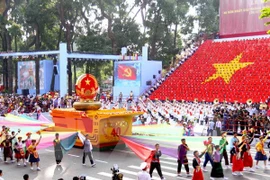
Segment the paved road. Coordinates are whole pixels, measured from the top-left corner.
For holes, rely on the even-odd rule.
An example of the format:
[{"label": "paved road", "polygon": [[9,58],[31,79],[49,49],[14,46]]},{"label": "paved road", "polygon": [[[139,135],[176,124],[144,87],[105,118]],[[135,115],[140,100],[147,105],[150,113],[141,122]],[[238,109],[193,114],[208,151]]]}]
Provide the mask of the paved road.
[{"label": "paved road", "polygon": [[[54,153],[52,148],[39,151],[41,160],[41,171],[31,171],[29,167],[17,167],[16,164],[5,164],[2,162],[0,162],[0,167],[3,171],[4,176],[5,180],[18,180],[22,179],[23,174],[28,173],[32,180],[56,180],[61,177],[67,180],[71,180],[73,176],[85,174],[88,180],[107,180],[111,179],[111,173],[110,168],[115,164],[119,164],[120,170],[124,175],[124,180],[135,180],[141,161],[136,155],[127,148],[123,150],[115,150],[107,152],[94,152],[94,156],[96,163],[96,167],[90,167],[89,159],[87,162],[88,164],[86,166],[82,166],[81,159],[82,161],[82,149],[74,148],[66,154],[65,154],[61,168],[56,166],[54,160]],[[164,155],[161,159],[161,165],[164,176],[169,180],[180,179],[190,179],[192,178],[180,177],[176,177],[176,170],[177,165],[176,163],[176,159]],[[255,173],[245,172],[243,177],[232,177],[230,168],[229,170],[224,170],[226,177],[232,180],[236,180],[240,179],[245,180],[266,180],[270,178],[270,170],[264,171],[261,169],[257,170]],[[209,172],[204,173],[206,180],[210,179],[209,176],[211,168],[208,164],[207,168]],[[192,170],[191,163],[193,157],[191,152],[187,155],[190,163],[190,167]],[[154,175],[156,178],[154,179],[159,179],[155,171]],[[255,152],[253,148],[252,152],[253,156]],[[183,175],[185,175],[185,171],[183,167]]]}]

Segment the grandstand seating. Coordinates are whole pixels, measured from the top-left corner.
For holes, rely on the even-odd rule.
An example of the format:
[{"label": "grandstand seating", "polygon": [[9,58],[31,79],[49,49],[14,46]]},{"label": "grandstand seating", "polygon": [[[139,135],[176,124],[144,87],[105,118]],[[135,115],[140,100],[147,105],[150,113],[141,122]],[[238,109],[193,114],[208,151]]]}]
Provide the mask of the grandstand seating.
[{"label": "grandstand seating", "polygon": [[[236,101],[244,103],[250,98],[254,102],[265,102],[268,98],[270,94],[270,38],[263,38],[265,39],[241,40],[220,42],[206,41],[183,65],[178,68],[162,83],[160,87],[151,94],[150,99],[154,99],[157,98],[161,100],[170,99],[193,101],[196,98],[200,101],[204,100],[210,102],[217,98],[221,101],[233,102]],[[236,70],[234,67],[240,65],[230,65],[228,70],[226,64],[234,60],[235,62],[237,55],[239,62],[248,64]],[[222,77],[218,76],[213,76],[218,70],[212,64],[219,64]],[[226,83],[223,77],[227,77],[231,74],[227,72],[229,71],[233,72],[229,82]],[[207,83],[206,80],[210,77],[216,77],[211,79]]]}]

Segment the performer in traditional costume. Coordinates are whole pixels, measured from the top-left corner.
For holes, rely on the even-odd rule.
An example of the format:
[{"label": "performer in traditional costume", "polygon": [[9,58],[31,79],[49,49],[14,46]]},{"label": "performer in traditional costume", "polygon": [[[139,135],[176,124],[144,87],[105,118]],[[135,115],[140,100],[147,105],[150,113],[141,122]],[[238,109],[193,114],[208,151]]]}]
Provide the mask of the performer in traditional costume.
[{"label": "performer in traditional costume", "polygon": [[30,132],[29,132],[26,134],[27,138],[25,141],[24,140],[26,148],[25,157],[26,162],[28,162],[29,152],[28,151],[28,147],[32,144],[32,140],[31,137],[32,133]]},{"label": "performer in traditional costume", "polygon": [[2,145],[2,143],[5,139],[6,137],[6,133],[5,128],[7,127],[3,126],[2,125],[2,129],[0,133],[0,156],[2,160],[2,157],[1,157],[3,153],[3,149],[4,149]]},{"label": "performer in traditional costume", "polygon": [[256,163],[256,169],[259,169],[258,163],[260,162],[258,161],[264,161],[264,168],[267,169],[266,162],[267,158],[266,153],[264,149],[264,144],[268,137],[268,133],[265,138],[262,136],[258,139],[260,140],[256,145],[255,147],[257,152],[255,157]]},{"label": "performer in traditional costume", "polygon": [[159,148],[159,144],[156,144],[155,147],[156,148],[151,154],[149,158],[151,159],[149,160],[151,160],[149,173],[152,179],[152,174],[154,169],[157,169],[157,171],[159,175],[162,180],[165,179],[163,176],[162,172],[159,158],[162,154]]},{"label": "performer in traditional costume", "polygon": [[17,165],[20,166],[20,160],[22,159],[24,166],[26,166],[25,159],[25,153],[24,142],[22,141],[22,137],[18,137],[18,140],[15,144],[14,149],[15,153],[15,157],[17,160]]},{"label": "performer in traditional costume", "polygon": [[243,161],[241,157],[241,149],[243,146],[242,142],[240,145],[238,141],[237,140],[234,144],[234,146],[230,152],[233,158],[232,163],[233,161],[232,170],[232,174],[235,175],[244,175],[242,174],[244,166],[243,164]]},{"label": "performer in traditional costume", "polygon": [[192,180],[204,180],[203,172],[202,172],[200,164],[201,162],[200,158],[205,154],[206,150],[201,154],[199,156],[199,152],[198,151],[194,151],[194,157],[192,165],[194,169]]},{"label": "performer in traditional costume", "polygon": [[207,149],[206,148],[205,159],[203,166],[203,171],[206,172],[207,172],[206,167],[206,166],[209,160],[213,168],[213,161],[212,157],[214,148],[214,144],[212,142],[212,137],[208,137],[208,142],[204,143]]},{"label": "performer in traditional costume", "polygon": [[61,163],[63,156],[62,148],[61,146],[61,142],[59,138],[59,133],[56,133],[55,136],[55,138],[53,142],[54,143],[55,157],[57,166],[58,165]]},{"label": "performer in traditional costume", "polygon": [[210,179],[214,180],[214,178],[218,178],[229,179],[225,177],[224,176],[224,175],[222,167],[220,160],[220,148],[217,144],[217,146],[215,146],[215,151],[213,155],[213,167],[212,167]]},{"label": "performer in traditional costume", "polygon": [[189,169],[187,155],[187,151],[189,151],[188,144],[187,146],[186,141],[187,140],[183,139],[181,140],[182,144],[178,146],[178,165],[177,170],[178,176],[182,176],[181,173],[182,165],[183,163],[187,174],[187,177],[191,177],[190,172],[189,174]]},{"label": "performer in traditional costume", "polygon": [[226,149],[226,145],[228,145],[228,140],[227,142],[226,137],[227,133],[225,132],[224,132],[221,134],[222,138],[219,143],[220,149],[221,147],[220,151],[221,155],[221,161],[224,156],[225,163],[226,167],[225,165],[225,169],[229,168],[229,164],[228,157]]},{"label": "performer in traditional costume", "polygon": [[[235,132],[234,131],[233,136],[230,141],[230,152],[234,147],[234,143],[237,141],[239,141],[237,137],[237,132]],[[230,157],[230,162],[232,165],[232,154],[230,153],[231,154]]]},{"label": "performer in traditional costume", "polygon": [[12,150],[13,152],[12,147],[12,139],[16,137],[10,137],[10,135],[6,135],[6,139],[0,144],[2,145],[4,149],[3,148],[4,160],[6,164],[7,162],[7,158],[10,158],[12,163],[13,161],[13,155]]},{"label": "performer in traditional costume", "polygon": [[[249,170],[250,172],[254,172],[254,169],[252,169],[253,165],[253,159],[250,152],[251,147],[250,143],[251,144],[254,138],[254,133],[253,136],[251,139],[249,139],[245,136],[242,136],[242,140],[241,144],[243,145],[241,153],[241,158],[242,156],[244,166],[244,170]],[[248,168],[250,169],[245,169]]]},{"label": "performer in traditional costume", "polygon": [[37,170],[40,171],[39,163],[40,159],[36,148],[40,142],[40,141],[42,137],[40,134],[40,137],[37,143],[36,140],[32,140],[32,143],[27,149],[30,155],[29,157],[30,167],[31,165],[31,170],[33,170],[33,163],[36,163],[37,167]]}]

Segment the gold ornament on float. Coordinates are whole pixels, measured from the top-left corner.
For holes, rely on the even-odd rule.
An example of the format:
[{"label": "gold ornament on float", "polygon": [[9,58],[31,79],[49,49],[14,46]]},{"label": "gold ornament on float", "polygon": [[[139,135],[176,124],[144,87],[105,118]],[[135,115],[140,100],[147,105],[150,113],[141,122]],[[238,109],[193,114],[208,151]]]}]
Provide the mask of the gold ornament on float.
[{"label": "gold ornament on float", "polygon": [[93,75],[89,74],[82,74],[78,79],[75,88],[77,96],[81,97],[80,98],[80,102],[75,102],[74,105],[73,105],[76,110],[97,110],[101,107],[101,103],[99,102],[94,102],[94,98],[95,98],[98,92],[98,84],[96,79]]}]

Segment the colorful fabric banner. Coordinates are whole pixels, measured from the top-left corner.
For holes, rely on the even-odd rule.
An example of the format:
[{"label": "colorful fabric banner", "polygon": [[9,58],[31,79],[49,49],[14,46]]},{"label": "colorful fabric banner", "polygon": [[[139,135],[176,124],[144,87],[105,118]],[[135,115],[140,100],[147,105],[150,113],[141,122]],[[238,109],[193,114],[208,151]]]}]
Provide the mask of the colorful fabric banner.
[{"label": "colorful fabric banner", "polygon": [[[163,137],[157,136],[159,137],[151,136],[126,136],[120,138],[125,142],[128,147],[130,147],[129,143],[130,144],[134,144],[137,146],[133,146],[130,149],[136,153],[138,149],[142,147],[148,149],[153,149],[156,147],[154,147],[156,143],[160,144],[160,149],[162,153],[171,157],[177,158],[177,149],[178,147],[181,143],[181,138],[175,137]],[[206,147],[204,146],[203,141],[207,140],[207,137],[189,137],[187,136],[185,137],[188,147],[193,151],[197,150],[202,152],[204,151]],[[213,141],[214,144],[218,145],[221,138],[222,137],[212,137]],[[228,137],[226,141],[230,142],[230,137]],[[229,148],[229,146],[226,147]]]},{"label": "colorful fabric banner", "polygon": [[33,120],[30,120],[31,117],[26,118],[18,116],[12,115],[13,114],[8,114],[4,117],[6,118],[0,119],[0,121],[5,122],[12,122],[24,125],[38,125],[36,126],[40,125],[39,126],[43,125],[47,124],[45,125],[51,125],[49,124],[53,125],[53,123],[51,122],[47,122],[35,120],[31,119]]},{"label": "colorful fabric banner", "polygon": [[[61,144],[65,152],[71,149],[75,143],[76,142],[77,132],[58,132],[59,134],[60,139],[63,141]],[[55,137],[55,133],[57,132],[42,132],[42,138],[40,143],[37,147],[37,149],[44,149],[53,146],[53,141]],[[36,134],[32,134],[33,138],[31,139],[35,139],[38,140],[39,138],[40,137]]]},{"label": "colorful fabric banner", "polygon": [[153,149],[147,147],[136,142],[132,141],[129,139],[125,137],[121,136],[120,139],[135,153],[139,158],[148,163],[149,163],[151,159],[150,160],[152,153],[153,155]]},{"label": "colorful fabric banner", "polygon": [[48,123],[52,123],[53,122],[49,120],[42,114],[40,114],[38,120],[42,122]]},{"label": "colorful fabric banner", "polygon": [[63,152],[64,153],[65,153],[70,150],[72,149],[75,144],[78,137],[78,133],[73,133],[75,134],[71,135],[70,136],[66,138],[61,140],[61,145]]}]

